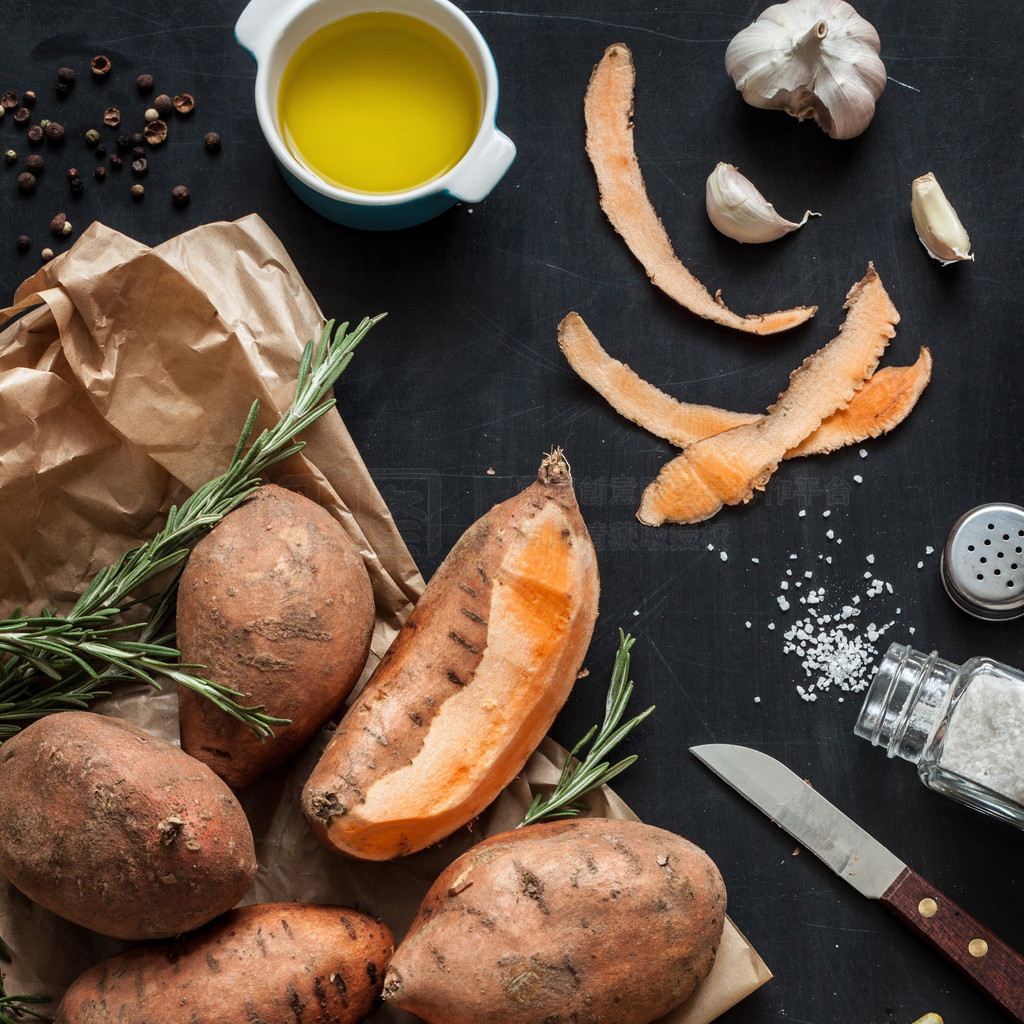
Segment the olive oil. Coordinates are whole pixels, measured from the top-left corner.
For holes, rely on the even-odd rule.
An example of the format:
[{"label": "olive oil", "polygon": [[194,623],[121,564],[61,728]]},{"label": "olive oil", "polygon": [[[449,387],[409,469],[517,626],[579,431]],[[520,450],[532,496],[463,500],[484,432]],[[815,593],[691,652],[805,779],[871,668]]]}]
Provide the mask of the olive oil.
[{"label": "olive oil", "polygon": [[344,188],[373,194],[409,190],[437,178],[459,162],[476,137],[481,117],[480,87],[468,58],[452,40],[438,29],[417,18],[399,13],[375,11],[347,16],[318,30],[300,45],[286,65],[278,93],[278,112],[283,138],[294,156],[325,181]]}]

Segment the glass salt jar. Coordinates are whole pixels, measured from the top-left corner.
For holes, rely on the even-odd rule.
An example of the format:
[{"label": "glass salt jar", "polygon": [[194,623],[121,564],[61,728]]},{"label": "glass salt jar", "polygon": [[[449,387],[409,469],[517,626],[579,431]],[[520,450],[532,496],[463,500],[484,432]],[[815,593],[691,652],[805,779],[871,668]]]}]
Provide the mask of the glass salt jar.
[{"label": "glass salt jar", "polygon": [[1024,829],[1024,673],[985,657],[972,658],[960,666],[939,658],[936,651],[928,655],[899,644],[892,643],[878,667],[855,725],[855,734],[885,748],[889,757],[899,756],[916,764],[921,780],[931,789]]}]

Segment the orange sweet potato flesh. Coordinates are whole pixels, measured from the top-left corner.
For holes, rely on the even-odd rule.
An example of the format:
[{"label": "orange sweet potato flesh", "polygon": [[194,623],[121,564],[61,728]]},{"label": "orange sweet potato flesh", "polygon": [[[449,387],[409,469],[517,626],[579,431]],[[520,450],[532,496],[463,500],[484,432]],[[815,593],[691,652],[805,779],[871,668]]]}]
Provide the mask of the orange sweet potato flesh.
[{"label": "orange sweet potato flesh", "polygon": [[356,1024],[370,1015],[378,1001],[386,966],[394,948],[394,936],[384,924],[360,912],[340,907],[295,903],[267,903],[231,911],[201,929],[174,940],[132,947],[87,970],[70,985],[56,1011],[54,1024],[193,1024],[210,1021],[219,1024],[250,1024],[287,1021],[291,1024]]},{"label": "orange sweet potato flesh", "polygon": [[642,823],[592,818],[536,825],[494,836],[464,853],[436,879],[393,957],[385,979],[384,1000],[430,1024],[540,1024],[547,1021],[583,1024],[649,1024],[683,1003],[712,968],[724,925],[727,895],[717,868],[704,852],[678,835]]},{"label": "orange sweet potato flesh", "polygon": [[847,407],[836,411],[827,419],[801,444],[787,452],[786,458],[828,453],[844,446],[882,435],[903,421],[913,408],[930,380],[932,364],[930,351],[922,346],[918,359],[911,366],[887,367],[877,370],[854,396]]},{"label": "orange sweet potato flesh", "polygon": [[872,265],[864,278],[849,291],[845,307],[848,313],[837,337],[807,359],[791,376],[789,386],[766,416],[754,423],[738,426],[692,444],[663,468],[658,476],[645,490],[637,516],[644,524],[656,526],[666,522],[697,523],[714,515],[723,505],[745,502],[764,486],[786,453],[800,444],[837,410],[847,407],[862,384],[873,372],[900,318]]},{"label": "orange sweet potato flesh", "polygon": [[634,147],[632,118],[635,74],[631,51],[624,43],[610,45],[593,72],[585,95],[586,147],[598,181],[601,205],[612,225],[644,267],[653,283],[683,307],[716,323],[757,335],[767,335],[797,326],[813,316],[817,307],[804,306],[762,315],[741,316],[728,309],[717,294],[714,298],[677,258],[666,231],[648,197]]},{"label": "orange sweet potato flesh", "polygon": [[[646,381],[627,365],[609,356],[578,313],[568,313],[558,326],[559,345],[573,369],[622,415],[659,437],[683,448],[691,443],[736,426],[757,422],[763,415],[735,412],[707,405],[679,401]],[[903,421],[913,408],[930,379],[932,360],[928,349],[922,347],[918,360],[910,366],[877,369],[863,384],[845,409],[835,411],[803,442],[786,453],[785,458],[825,453],[884,434]]]},{"label": "orange sweet potato flesh", "polygon": [[38,903],[70,921],[112,937],[133,940],[167,937],[202,925],[235,905],[247,891],[257,872],[253,837],[243,809],[226,784],[207,767],[171,744],[128,723],[91,712],[68,711],[42,717],[0,745],[0,870],[11,883]]},{"label": "orange sweet potato flesh", "polygon": [[535,483],[484,515],[460,539],[434,575],[385,657],[347,712],[303,789],[302,809],[314,833],[329,848],[367,860],[386,860],[419,850],[447,836],[479,814],[518,773],[549,728],[568,695],[583,662],[596,620],[599,588],[596,554],[576,502],[568,465],[559,451],[545,458]]},{"label": "orange sweet potato flesh", "polygon": [[179,690],[179,716],[182,748],[208,765],[232,787],[242,789],[284,762],[308,742],[339,708],[355,686],[368,656],[376,616],[371,582],[357,545],[325,509],[305,496],[274,485],[262,485],[248,501],[225,517],[192,551],[179,582],[177,602],[177,637],[183,663],[203,666],[203,675],[245,696],[246,701],[289,723],[274,727],[274,736],[265,740],[241,722],[192,690]]}]

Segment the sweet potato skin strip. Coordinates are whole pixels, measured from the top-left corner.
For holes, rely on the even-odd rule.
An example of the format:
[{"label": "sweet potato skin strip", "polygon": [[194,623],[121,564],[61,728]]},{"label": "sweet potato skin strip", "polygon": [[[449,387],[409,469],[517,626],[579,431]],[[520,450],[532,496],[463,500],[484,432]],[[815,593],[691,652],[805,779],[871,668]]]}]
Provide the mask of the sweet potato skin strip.
[{"label": "sweet potato skin strip", "polygon": [[[572,368],[620,414],[645,429],[680,448],[732,427],[755,422],[763,415],[742,413],[700,404],[679,401],[639,376],[633,369],[608,354],[580,316],[572,311],[558,325],[559,344]],[[932,363],[928,348],[922,348],[918,360],[912,365],[879,369],[867,379],[846,408],[832,413],[809,437],[785,454],[786,459],[830,452],[887,433],[910,413],[930,379]]]},{"label": "sweet potato skin strip", "polygon": [[914,407],[930,380],[932,361],[929,349],[922,346],[918,359],[911,366],[885,367],[876,371],[856,394],[845,409],[839,409],[821,424],[804,442],[787,452],[786,459],[818,454],[826,454],[842,447],[884,434],[903,421]]},{"label": "sweet potato skin strip", "polygon": [[761,418],[760,414],[744,414],[706,405],[678,401],[637,375],[629,366],[613,358],[607,353],[579,315],[572,311],[560,323],[558,329],[559,344],[569,363],[581,378],[598,391],[619,413],[645,429],[681,448],[695,441],[733,427],[754,422]]},{"label": "sweet potato skin strip", "polygon": [[631,52],[624,43],[610,45],[592,75],[585,95],[586,147],[598,181],[601,205],[613,226],[643,265],[653,283],[677,302],[693,312],[720,324],[758,335],[772,334],[799,325],[814,315],[817,307],[807,306],[760,315],[741,316],[728,309],[718,296],[713,297],[677,258],[665,229],[649,200],[634,148],[632,118],[635,75]]},{"label": "sweet potato skin strip", "polygon": [[692,444],[666,465],[645,491],[636,517],[645,524],[655,526],[666,522],[697,523],[713,516],[723,505],[745,502],[764,486],[785,454],[814,432],[832,413],[849,405],[860,385],[872,374],[900,318],[872,265],[866,275],[847,293],[847,317],[836,338],[809,358],[791,375],[789,386],[765,417],[752,424],[738,426]]}]

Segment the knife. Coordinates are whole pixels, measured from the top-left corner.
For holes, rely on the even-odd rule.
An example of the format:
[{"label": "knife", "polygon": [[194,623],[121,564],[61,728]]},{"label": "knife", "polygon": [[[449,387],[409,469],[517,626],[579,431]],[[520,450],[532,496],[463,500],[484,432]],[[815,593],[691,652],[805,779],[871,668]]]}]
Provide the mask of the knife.
[{"label": "knife", "polygon": [[879,900],[894,915],[947,958],[1015,1020],[1024,1024],[1024,958],[966,913],[780,762],[757,750],[730,744],[709,744],[689,748],[692,754],[866,897]]}]

